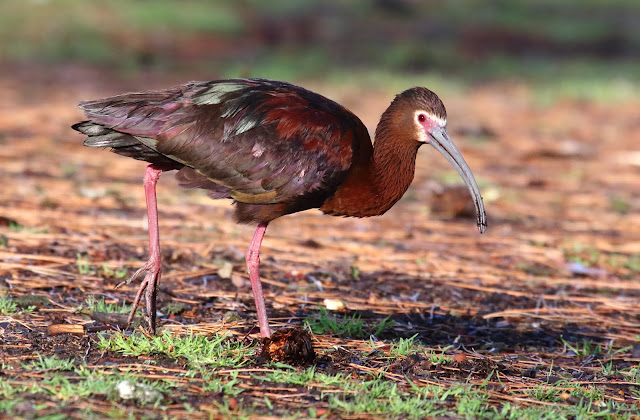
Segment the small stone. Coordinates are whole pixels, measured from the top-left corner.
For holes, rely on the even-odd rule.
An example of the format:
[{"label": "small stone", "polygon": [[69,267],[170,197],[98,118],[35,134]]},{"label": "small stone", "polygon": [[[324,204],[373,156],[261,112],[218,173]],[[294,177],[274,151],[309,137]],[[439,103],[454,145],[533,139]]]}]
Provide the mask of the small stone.
[{"label": "small stone", "polygon": [[135,386],[130,381],[126,380],[119,382],[116,387],[118,391],[119,395],[121,399],[126,400],[133,399],[135,395]]},{"label": "small stone", "polygon": [[551,375],[546,378],[546,382],[550,384],[555,384],[555,383],[563,381],[563,378],[553,375]]},{"label": "small stone", "polygon": [[323,303],[326,308],[331,311],[336,311],[345,309],[345,305],[341,300],[335,299],[324,299]]},{"label": "small stone", "polygon": [[307,247],[315,249],[319,249],[323,247],[323,245],[317,241],[313,239],[309,239],[302,242],[301,241],[301,245]]},{"label": "small stone", "polygon": [[229,323],[233,323],[242,320],[242,318],[239,314],[234,311],[227,311],[223,316],[223,321]]},{"label": "small stone", "polygon": [[163,306],[161,311],[169,315],[177,315],[185,311],[188,307],[188,305],[182,302],[170,302]]},{"label": "small stone", "polygon": [[230,262],[226,261],[220,269],[218,269],[217,273],[221,278],[226,279],[230,279],[232,274],[233,268],[233,264]]},{"label": "small stone", "polygon": [[135,400],[135,402],[141,405],[150,405],[162,400],[162,394],[148,385],[141,383],[133,383],[127,380],[119,382],[116,388],[121,399],[126,400]]},{"label": "small stone", "polygon": [[464,353],[457,353],[453,358],[455,362],[460,363],[464,361],[467,357]]},{"label": "small stone", "polygon": [[586,277],[603,277],[607,275],[607,271],[603,269],[597,268],[588,267],[580,263],[576,262],[571,262],[566,264],[566,268],[572,275]]}]

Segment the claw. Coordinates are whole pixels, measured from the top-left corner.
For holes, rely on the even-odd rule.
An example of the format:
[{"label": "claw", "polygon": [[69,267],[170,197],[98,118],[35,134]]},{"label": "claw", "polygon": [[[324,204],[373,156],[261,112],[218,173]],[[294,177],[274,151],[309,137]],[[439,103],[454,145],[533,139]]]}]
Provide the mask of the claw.
[{"label": "claw", "polygon": [[159,283],[161,271],[161,265],[160,263],[150,259],[146,264],[136,271],[133,276],[126,281],[120,283],[117,287],[123,284],[129,284],[143,272],[146,271],[146,274],[138,290],[134,299],[131,311],[127,320],[127,327],[131,324],[145,290],[147,291],[145,296],[146,306],[146,313],[145,317],[147,321],[150,333],[155,335],[156,302],[157,284]]},{"label": "claw", "polygon": [[149,263],[148,261],[145,265],[140,268],[130,277],[126,280],[121,282],[115,286],[115,290],[122,286],[126,284],[127,285],[131,284],[134,280],[138,278],[142,272],[150,270],[149,269]]}]

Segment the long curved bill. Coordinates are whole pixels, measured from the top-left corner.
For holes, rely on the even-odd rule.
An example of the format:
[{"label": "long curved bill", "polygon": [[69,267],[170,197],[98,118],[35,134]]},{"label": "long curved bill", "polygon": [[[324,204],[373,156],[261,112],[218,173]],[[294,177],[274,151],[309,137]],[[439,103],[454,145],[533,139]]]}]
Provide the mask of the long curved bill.
[{"label": "long curved bill", "polygon": [[480,233],[484,233],[487,227],[486,214],[481,194],[476,181],[468,165],[464,159],[460,151],[449,137],[445,127],[431,131],[432,140],[429,143],[439,152],[443,155],[456,170],[462,178],[466,185],[474,201],[476,212],[478,229]]}]

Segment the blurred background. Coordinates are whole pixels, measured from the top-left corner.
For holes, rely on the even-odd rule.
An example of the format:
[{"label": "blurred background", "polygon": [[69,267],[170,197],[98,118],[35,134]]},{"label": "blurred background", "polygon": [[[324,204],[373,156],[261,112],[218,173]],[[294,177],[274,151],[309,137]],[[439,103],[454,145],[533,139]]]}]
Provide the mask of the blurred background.
[{"label": "blurred background", "polygon": [[180,74],[187,78],[263,77],[288,80],[314,79],[342,84],[358,84],[364,88],[397,90],[411,84],[446,85],[450,88],[497,80],[525,81],[536,86],[539,101],[552,100],[554,96],[628,98],[636,93],[640,76],[640,6],[636,0],[572,0],[560,2],[552,0],[529,1],[525,0],[353,0],[347,1],[243,0],[231,2],[215,0],[114,0],[106,2],[63,0],[3,0],[0,5],[0,70],[11,74],[44,70],[52,78],[76,78],[81,68],[99,69],[100,73],[124,77]]}]

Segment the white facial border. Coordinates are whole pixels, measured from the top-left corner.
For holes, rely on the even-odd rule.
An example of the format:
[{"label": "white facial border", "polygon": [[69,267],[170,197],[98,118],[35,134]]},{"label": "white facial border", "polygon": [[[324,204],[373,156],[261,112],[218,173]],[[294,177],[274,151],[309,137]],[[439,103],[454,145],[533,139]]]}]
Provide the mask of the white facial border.
[{"label": "white facial border", "polygon": [[427,119],[432,123],[428,124],[434,127],[446,127],[447,122],[446,119],[442,118],[424,110],[416,110],[414,113],[414,122],[416,125],[416,130],[419,142],[428,143],[430,140],[430,136],[429,136],[425,126],[429,122],[420,122],[418,118],[420,114],[425,115]]}]

